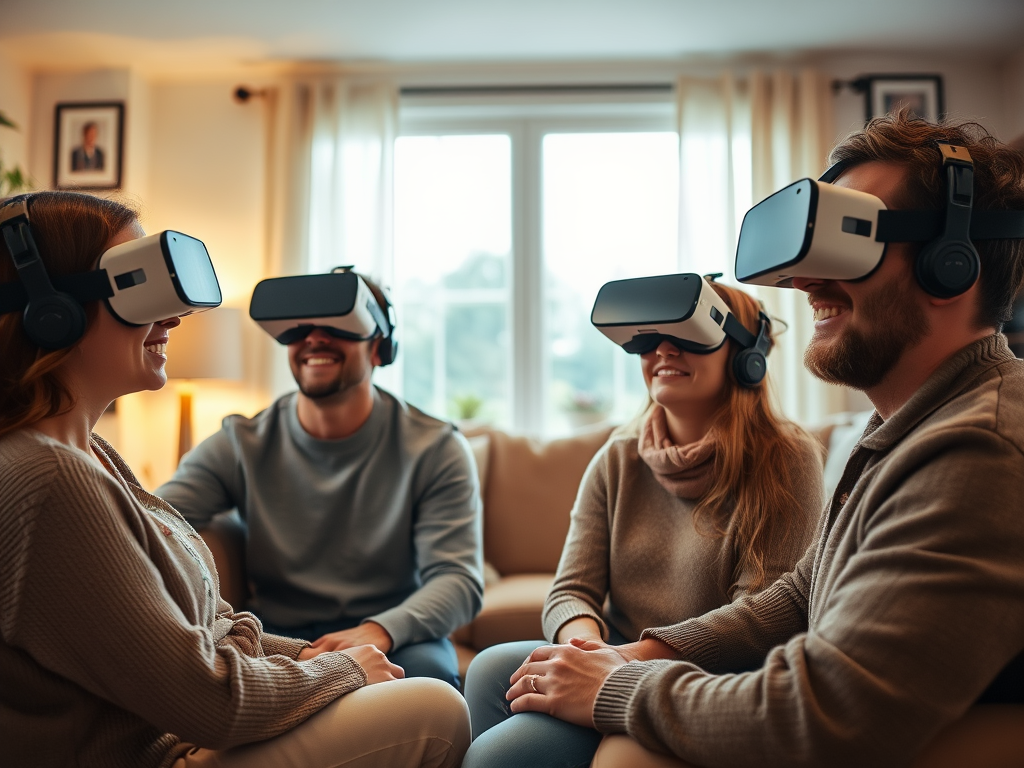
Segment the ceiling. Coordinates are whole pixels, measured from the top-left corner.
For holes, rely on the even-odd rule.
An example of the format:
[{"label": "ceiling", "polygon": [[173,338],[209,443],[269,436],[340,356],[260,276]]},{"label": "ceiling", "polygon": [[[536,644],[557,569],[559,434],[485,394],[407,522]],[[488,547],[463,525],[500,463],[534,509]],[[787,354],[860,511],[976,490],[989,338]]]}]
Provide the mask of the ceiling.
[{"label": "ceiling", "polygon": [[98,63],[217,61],[332,60],[389,62],[542,61],[656,59],[729,54],[811,52],[825,50],[936,50],[977,51],[991,57],[1020,51],[1024,32],[1024,2],[1013,0],[628,0],[288,0],[1,0],[0,44],[10,57],[36,68],[59,68],[68,61]]}]

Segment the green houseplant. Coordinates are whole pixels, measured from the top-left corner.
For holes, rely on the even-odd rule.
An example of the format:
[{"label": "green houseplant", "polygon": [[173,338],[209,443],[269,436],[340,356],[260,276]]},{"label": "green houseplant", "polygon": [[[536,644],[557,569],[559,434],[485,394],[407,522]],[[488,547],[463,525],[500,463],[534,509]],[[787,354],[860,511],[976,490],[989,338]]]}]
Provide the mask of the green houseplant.
[{"label": "green houseplant", "polygon": [[[0,197],[11,195],[30,187],[28,179],[19,166],[10,167],[6,167],[3,162],[2,156],[0,156]],[[3,112],[0,112],[0,126],[12,129],[17,130],[17,126],[10,120],[6,116]]]}]

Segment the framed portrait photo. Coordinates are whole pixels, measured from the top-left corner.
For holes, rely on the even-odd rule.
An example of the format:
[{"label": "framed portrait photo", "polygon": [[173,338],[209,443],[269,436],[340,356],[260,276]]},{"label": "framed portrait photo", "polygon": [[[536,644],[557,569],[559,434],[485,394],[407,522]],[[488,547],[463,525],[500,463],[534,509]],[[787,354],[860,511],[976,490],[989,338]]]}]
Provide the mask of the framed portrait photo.
[{"label": "framed portrait photo", "polygon": [[124,102],[100,102],[96,103],[60,103],[56,104],[54,142],[54,186],[58,189],[115,189],[121,186],[122,173]]},{"label": "framed portrait photo", "polygon": [[865,77],[865,104],[867,121],[907,106],[917,117],[936,124],[945,113],[942,79],[940,75],[912,75],[873,75]]}]

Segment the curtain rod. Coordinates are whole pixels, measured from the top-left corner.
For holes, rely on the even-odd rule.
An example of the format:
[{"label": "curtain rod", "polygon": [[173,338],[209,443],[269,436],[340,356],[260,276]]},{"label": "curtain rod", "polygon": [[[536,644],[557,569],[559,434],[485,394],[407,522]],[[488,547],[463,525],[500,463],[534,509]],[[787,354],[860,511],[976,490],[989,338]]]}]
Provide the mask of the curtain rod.
[{"label": "curtain rod", "polygon": [[400,96],[503,95],[558,94],[585,93],[670,93],[674,91],[674,85],[670,83],[611,83],[607,84],[519,85],[492,85],[401,87]]}]

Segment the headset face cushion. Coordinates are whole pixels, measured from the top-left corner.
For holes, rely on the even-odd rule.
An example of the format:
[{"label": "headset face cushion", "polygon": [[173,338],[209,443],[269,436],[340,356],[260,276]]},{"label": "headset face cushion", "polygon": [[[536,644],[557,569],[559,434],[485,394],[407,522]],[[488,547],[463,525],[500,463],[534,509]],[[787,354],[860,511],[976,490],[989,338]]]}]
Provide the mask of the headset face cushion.
[{"label": "headset face cushion", "polygon": [[663,341],[667,341],[681,351],[702,355],[712,353],[720,349],[725,340],[720,344],[714,347],[705,346],[674,336],[653,333],[639,334],[621,346],[627,353],[643,355],[656,350]]}]

